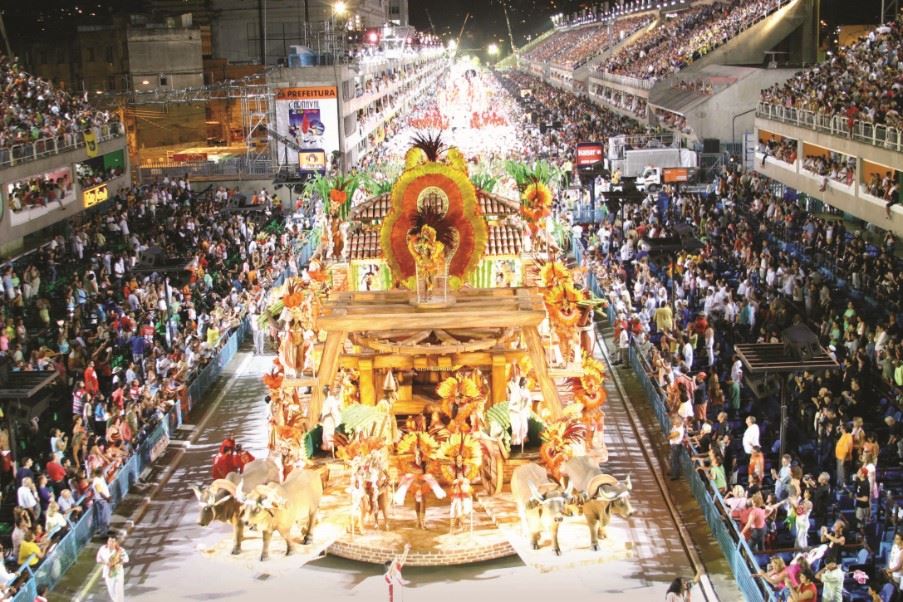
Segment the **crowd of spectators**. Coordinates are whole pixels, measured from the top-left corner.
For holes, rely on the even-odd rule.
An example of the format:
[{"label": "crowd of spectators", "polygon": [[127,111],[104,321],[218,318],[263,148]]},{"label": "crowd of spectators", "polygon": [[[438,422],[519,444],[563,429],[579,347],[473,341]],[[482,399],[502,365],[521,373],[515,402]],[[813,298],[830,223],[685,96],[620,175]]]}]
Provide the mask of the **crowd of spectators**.
[{"label": "crowd of spectators", "polygon": [[596,94],[601,97],[607,103],[615,107],[629,111],[642,120],[647,119],[648,105],[646,99],[640,96],[631,94],[605,86],[596,86]]},{"label": "crowd of spectators", "polygon": [[692,133],[692,128],[689,127],[685,116],[668,110],[656,108],[654,112],[659,124],[671,129],[674,129],[686,134]]},{"label": "crowd of spectators", "polygon": [[[541,131],[524,141],[525,147],[523,151],[525,157],[554,158],[559,162],[563,158],[572,162],[575,157],[577,143],[589,141],[606,141],[610,136],[646,134],[654,130],[632,119],[600,107],[586,97],[565,93],[529,75],[519,72],[499,74],[500,83],[524,106],[524,111],[535,115],[534,119],[541,123],[558,124],[562,126]],[[531,89],[531,96],[524,98],[519,94],[522,89]]]},{"label": "crowd of spectators", "polygon": [[118,177],[124,173],[121,167],[100,168],[96,169],[91,167],[86,164],[78,164],[77,169],[77,176],[82,189],[90,188],[102,184]]},{"label": "crowd of spectators", "polygon": [[0,479],[5,499],[15,499],[13,544],[8,561],[38,563],[71,525],[66,519],[92,506],[98,530],[104,530],[107,485],[121,465],[172,407],[187,412],[190,381],[216,354],[245,316],[257,320],[269,285],[285,271],[297,273],[294,242],[304,234],[295,224],[286,229],[278,200],[270,197],[254,211],[241,213],[223,211],[233,193],[224,189],[203,197],[193,193],[186,179],[164,180],[157,184],[120,190],[109,209],[68,230],[31,255],[2,267],[0,358],[13,371],[54,370],[69,402],[56,409],[51,424],[35,422],[11,451],[8,433],[0,430]]},{"label": "crowd of spectators", "polygon": [[17,212],[34,207],[46,207],[54,202],[58,203],[60,208],[64,209],[63,199],[70,194],[74,194],[72,180],[70,171],[67,169],[62,173],[56,176],[37,176],[33,178],[11,184],[8,197],[11,210]]},{"label": "crowd of spectators", "polygon": [[603,22],[575,29],[557,31],[524,55],[527,60],[539,62],[550,62],[570,70],[580,67],[594,56],[603,53],[611,47],[650,23],[651,19],[647,16],[621,17],[613,22]]},{"label": "crowd of spectators", "polygon": [[903,121],[901,117],[903,97],[903,22],[899,16],[896,20],[874,29],[854,44],[841,47],[820,64],[797,74],[793,78],[761,91],[761,101],[776,105],[810,111],[826,116],[841,116],[850,128],[857,120],[899,128],[903,128]]},{"label": "crowd of spectators", "polygon": [[773,157],[786,163],[793,164],[797,161],[798,157],[797,149],[798,145],[798,140],[787,138],[772,138],[767,140],[760,139],[759,144],[759,152],[763,155],[762,160],[762,165],[764,165],[768,157]]},{"label": "crowd of spectators", "polygon": [[821,155],[813,155],[805,157],[802,165],[803,169],[822,178],[821,190],[825,190],[829,179],[849,186],[854,183],[856,174],[856,158],[833,152]]},{"label": "crowd of spectators", "polygon": [[[716,178],[709,195],[667,193],[609,215],[609,221],[584,231],[587,267],[613,308],[615,340],[624,357],[633,344],[672,415],[672,445],[690,444],[702,475],[723,498],[721,510],[758,554],[763,584],[790,596],[806,580],[820,584],[825,595],[843,588],[862,591],[862,575],[869,575],[876,592],[884,582],[899,589],[903,539],[893,529],[902,516],[894,500],[903,492],[903,412],[903,328],[898,321],[903,309],[903,266],[894,253],[896,240],[889,232],[880,244],[868,243],[860,231],[849,232],[842,219],[805,212],[794,195],[775,196],[771,181],[732,165]],[[837,371],[801,372],[788,377],[788,423],[783,457],[779,440],[780,404],[776,391],[756,398],[744,378],[744,367],[733,346],[745,342],[782,342],[782,332],[791,325],[808,325],[840,367]],[[681,251],[667,260],[649,255],[649,238],[672,235],[676,222],[687,224],[704,245],[699,251]]]},{"label": "crowd of spectators", "polygon": [[79,133],[86,129],[105,124],[116,119],[115,114],[93,108],[84,96],[72,95],[55,87],[48,81],[32,75],[23,70],[17,59],[0,54],[0,113],[2,120],[0,131],[0,149],[45,138],[56,138]]},{"label": "crowd of spectators", "polygon": [[781,6],[785,0],[735,0],[729,3],[717,3],[694,6],[668,16],[664,23],[617,53],[599,66],[599,71],[649,80],[658,80],[678,71],[725,43],[753,25]]}]

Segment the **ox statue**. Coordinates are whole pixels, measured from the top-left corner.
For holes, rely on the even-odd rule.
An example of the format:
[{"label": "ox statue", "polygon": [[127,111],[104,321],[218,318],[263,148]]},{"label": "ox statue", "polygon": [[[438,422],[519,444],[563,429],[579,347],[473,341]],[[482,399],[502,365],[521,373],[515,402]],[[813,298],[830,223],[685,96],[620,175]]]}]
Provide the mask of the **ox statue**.
[{"label": "ox statue", "polygon": [[582,511],[590,531],[591,545],[594,551],[598,551],[598,539],[603,539],[607,536],[605,530],[608,525],[613,514],[626,519],[634,512],[629,498],[632,487],[629,475],[624,484],[620,484],[613,476],[601,474],[591,479],[587,486],[587,493],[582,505]]},{"label": "ox statue", "polygon": [[225,479],[218,479],[206,487],[193,486],[192,489],[201,506],[198,524],[204,527],[215,521],[227,523],[233,526],[234,540],[232,555],[240,554],[243,536],[242,505],[244,495],[259,485],[279,478],[279,469],[271,460],[255,460],[246,464],[242,473],[230,472]]},{"label": "ox statue", "polygon": [[588,456],[576,456],[563,463],[560,469],[561,480],[563,485],[570,486],[576,494],[584,499],[591,496],[588,495],[587,488],[592,479],[603,473],[596,462]]},{"label": "ox statue", "polygon": [[292,471],[284,483],[272,482],[257,486],[254,491],[247,494],[244,506],[243,517],[245,523],[260,530],[263,537],[263,545],[260,560],[268,559],[269,547],[273,532],[278,532],[286,542],[286,556],[293,552],[292,527],[297,523],[302,525],[303,545],[309,545],[323,490],[322,474],[317,470],[299,468]]},{"label": "ox statue", "polygon": [[570,505],[572,498],[570,486],[564,490],[548,478],[545,468],[534,462],[515,468],[511,478],[511,486],[512,494],[517,505],[523,527],[530,535],[533,550],[539,550],[541,533],[544,529],[550,534],[555,555],[561,554],[558,538],[558,530],[564,516],[571,516],[573,512]]}]

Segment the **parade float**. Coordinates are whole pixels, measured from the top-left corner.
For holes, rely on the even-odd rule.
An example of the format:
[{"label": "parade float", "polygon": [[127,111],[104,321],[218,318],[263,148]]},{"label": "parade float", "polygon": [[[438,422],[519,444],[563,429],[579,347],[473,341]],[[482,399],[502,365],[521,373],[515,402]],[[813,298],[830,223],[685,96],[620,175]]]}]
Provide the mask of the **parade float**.
[{"label": "parade float", "polygon": [[[313,529],[312,542],[332,554],[369,562],[385,562],[409,544],[408,565],[461,564],[521,553],[517,541],[538,543],[544,525],[597,499],[621,500],[630,492],[611,478],[579,493],[572,490],[575,469],[587,483],[607,458],[603,437],[605,392],[603,365],[594,357],[593,304],[574,282],[571,270],[549,253],[549,245],[526,243],[534,252],[526,254],[524,240],[544,230],[551,198],[543,181],[527,183],[519,203],[482,193],[469,178],[467,161],[457,149],[444,147],[439,137],[418,137],[406,158],[405,167],[388,194],[350,208],[347,180],[320,181],[335,228],[326,229],[343,238],[341,252],[326,240],[308,270],[271,292],[271,304],[260,321],[279,337],[278,355],[264,381],[269,393],[269,452],[287,480],[295,470],[322,474],[325,491],[319,504],[320,524],[331,523],[328,537]],[[358,254],[361,235],[377,241],[367,252],[368,261],[380,261],[380,287],[352,287],[331,268]],[[511,279],[473,279],[495,252],[515,263]],[[525,280],[524,264],[533,265],[532,286],[516,286]],[[532,537],[519,539],[518,518]],[[560,553],[556,526],[553,548]],[[520,470],[521,482],[508,484]]]}]

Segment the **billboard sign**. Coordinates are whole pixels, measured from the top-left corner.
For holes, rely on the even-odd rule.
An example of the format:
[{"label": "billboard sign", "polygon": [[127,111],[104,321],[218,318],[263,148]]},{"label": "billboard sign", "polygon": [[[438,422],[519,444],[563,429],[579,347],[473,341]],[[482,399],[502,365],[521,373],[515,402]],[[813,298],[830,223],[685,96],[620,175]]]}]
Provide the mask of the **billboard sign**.
[{"label": "billboard sign", "polygon": [[83,205],[86,209],[104,202],[109,199],[109,191],[107,185],[104,184],[83,190]]},{"label": "billboard sign", "polygon": [[671,168],[663,168],[662,173],[662,182],[668,184],[688,183],[693,178],[695,170],[687,167],[673,167]]},{"label": "billboard sign", "polygon": [[312,87],[289,87],[276,89],[275,101],[276,105],[276,129],[281,138],[277,142],[277,156],[287,164],[301,165],[300,151],[317,150],[330,157],[332,153],[339,150],[339,130],[338,97],[336,86],[314,86]]},{"label": "billboard sign", "polygon": [[591,166],[603,161],[604,157],[604,146],[600,143],[579,143],[576,148],[576,164],[578,167],[583,166]]},{"label": "billboard sign", "polygon": [[312,149],[298,152],[299,160],[299,168],[302,172],[313,173],[324,173],[327,171],[328,161],[326,152],[322,149]]}]

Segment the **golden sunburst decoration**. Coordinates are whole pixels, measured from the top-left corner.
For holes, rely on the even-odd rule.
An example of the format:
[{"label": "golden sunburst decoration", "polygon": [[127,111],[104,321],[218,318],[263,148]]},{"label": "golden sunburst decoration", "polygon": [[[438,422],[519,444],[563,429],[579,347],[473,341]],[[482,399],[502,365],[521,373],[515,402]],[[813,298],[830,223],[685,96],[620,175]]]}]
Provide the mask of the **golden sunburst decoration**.
[{"label": "golden sunburst decoration", "polygon": [[482,401],[482,394],[480,385],[475,378],[460,373],[444,380],[437,388],[437,393],[441,399],[441,412],[452,419],[447,428],[453,432],[468,432],[470,428],[469,419],[472,414],[478,410]]},{"label": "golden sunburst decoration", "polygon": [[437,456],[443,460],[440,466],[441,475],[448,482],[452,482],[457,476],[462,475],[472,481],[479,475],[482,462],[482,451],[480,445],[473,436],[465,433],[456,433],[451,435],[447,441],[440,446]]},{"label": "golden sunburst decoration", "polygon": [[381,245],[387,264],[396,280],[413,289],[416,285],[416,262],[408,246],[408,235],[417,225],[418,215],[422,215],[425,206],[429,203],[434,205],[432,211],[437,214],[430,227],[456,232],[456,244],[454,249],[448,249],[448,267],[449,285],[453,290],[461,287],[480,264],[488,238],[488,228],[477,197],[475,188],[468,176],[466,159],[457,148],[446,149],[440,136],[421,135],[415,139],[415,145],[406,155],[405,170],[394,184],[391,195],[391,208],[383,223],[380,234]]},{"label": "golden sunburst decoration", "polygon": [[560,478],[560,468],[562,464],[573,456],[572,445],[582,443],[586,440],[588,431],[586,425],[579,421],[579,417],[566,415],[553,422],[547,424],[541,435],[542,443],[540,447],[540,458],[541,462],[556,480]]}]

